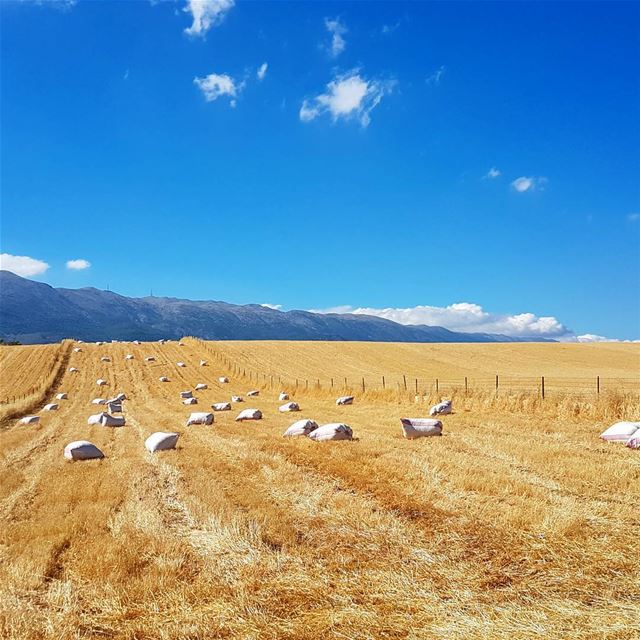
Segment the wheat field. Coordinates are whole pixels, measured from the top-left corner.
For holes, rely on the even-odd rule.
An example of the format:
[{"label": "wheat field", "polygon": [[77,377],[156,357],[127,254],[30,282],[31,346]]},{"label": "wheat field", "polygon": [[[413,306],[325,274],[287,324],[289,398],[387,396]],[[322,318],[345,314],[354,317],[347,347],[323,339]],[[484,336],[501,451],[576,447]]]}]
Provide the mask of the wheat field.
[{"label": "wheat field", "polygon": [[[640,401],[636,393],[615,391],[573,399],[570,393],[543,401],[534,394],[455,391],[453,415],[444,418],[444,437],[408,441],[401,437],[399,417],[421,417],[435,398],[433,389],[418,395],[398,388],[357,391],[353,406],[335,406],[339,387],[290,388],[290,379],[388,375],[463,376],[472,369],[478,378],[500,372],[536,377],[541,375],[638,377],[639,345],[454,345],[378,345],[339,343],[217,343],[186,339],[179,343],[83,345],[83,353],[67,353],[68,364],[80,369],[75,375],[62,368],[41,402],[64,390],[70,395],[57,412],[42,412],[39,425],[25,426],[5,417],[0,435],[0,636],[8,638],[191,638],[410,638],[634,638],[640,634],[640,566],[636,544],[640,536],[640,458],[634,450],[600,441],[597,435],[615,419],[640,419]],[[254,388],[262,392],[233,409],[260,407],[265,419],[254,423],[234,423],[236,412],[216,413],[214,425],[183,427],[188,414]],[[355,441],[318,443],[305,439],[282,439],[283,430],[298,417],[352,425]],[[125,391],[126,428],[88,426],[92,398]],[[104,460],[72,463],[62,460],[63,445],[88,438],[105,452]],[[152,431],[180,431],[178,450],[150,455],[142,444]],[[25,368],[25,350],[3,352],[3,388],[12,388]],[[303,410],[298,414],[278,414],[280,378]],[[207,382],[196,408],[181,405],[178,392]],[[98,376],[108,380],[107,390],[95,386]],[[222,374],[230,376],[230,385],[217,382]]]}]

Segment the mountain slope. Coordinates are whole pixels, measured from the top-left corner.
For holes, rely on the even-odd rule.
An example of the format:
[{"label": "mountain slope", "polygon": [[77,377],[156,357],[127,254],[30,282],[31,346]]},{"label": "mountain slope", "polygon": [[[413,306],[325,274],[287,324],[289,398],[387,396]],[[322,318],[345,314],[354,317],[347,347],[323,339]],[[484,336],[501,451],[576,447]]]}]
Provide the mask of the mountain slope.
[{"label": "mountain slope", "polygon": [[149,340],[193,335],[208,339],[238,339],[339,340],[393,342],[508,342],[517,340],[500,335],[453,332],[441,327],[402,325],[379,317],[349,314],[320,314],[303,311],[282,312],[255,304],[239,305],[216,301],[198,301],[157,297],[131,298],[93,288],[72,289],[54,288],[46,284],[22,278],[8,271],[0,271],[0,337],[11,340],[18,340],[24,343],[53,342],[69,337],[86,340]]}]

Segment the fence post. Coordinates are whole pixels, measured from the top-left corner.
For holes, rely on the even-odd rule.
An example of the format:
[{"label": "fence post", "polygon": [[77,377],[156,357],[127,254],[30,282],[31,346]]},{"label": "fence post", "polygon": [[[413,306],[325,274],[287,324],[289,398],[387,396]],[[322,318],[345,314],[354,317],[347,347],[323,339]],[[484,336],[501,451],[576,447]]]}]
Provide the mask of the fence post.
[{"label": "fence post", "polygon": [[418,392],[418,380],[416,377],[415,382],[415,393],[417,396]]},{"label": "fence post", "polygon": [[320,389],[321,387],[320,383],[320,379],[317,379],[317,388]]},{"label": "fence post", "polygon": [[363,376],[362,381],[362,389],[363,393],[364,393],[366,389],[365,388],[365,379]]},{"label": "fence post", "polygon": [[346,391],[347,385],[347,379],[345,376],[344,381],[344,387]]},{"label": "fence post", "polygon": [[499,386],[499,378],[498,374],[496,374],[495,379],[495,389],[497,393]]},{"label": "fence post", "polygon": [[331,388],[335,387],[334,386],[334,381],[332,377],[331,379]]},{"label": "fence post", "polygon": [[298,386],[298,380],[296,377],[295,382],[295,387],[297,390]]},{"label": "fence post", "polygon": [[544,401],[545,397],[545,379],[543,375],[541,378],[541,392],[542,398]]},{"label": "fence post", "polygon": [[599,396],[600,392],[600,377],[598,374],[597,379],[597,393]]},{"label": "fence post", "polygon": [[306,379],[305,382],[305,388],[308,389],[308,379]]},{"label": "fence post", "polygon": [[383,374],[382,379],[382,386],[384,390],[386,388],[385,381],[385,377]]},{"label": "fence post", "polygon": [[465,394],[467,393],[468,389],[468,380],[466,375],[464,379],[465,390]]},{"label": "fence post", "polygon": [[435,383],[436,393],[440,392],[439,391],[439,382],[438,378],[435,379]]}]

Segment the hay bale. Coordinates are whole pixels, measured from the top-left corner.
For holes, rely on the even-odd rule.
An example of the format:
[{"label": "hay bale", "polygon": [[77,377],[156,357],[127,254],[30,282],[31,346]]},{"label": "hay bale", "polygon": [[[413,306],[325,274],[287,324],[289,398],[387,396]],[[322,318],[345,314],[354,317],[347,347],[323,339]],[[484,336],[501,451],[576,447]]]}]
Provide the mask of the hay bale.
[{"label": "hay bale", "polygon": [[601,439],[612,442],[621,442],[626,443],[640,428],[640,422],[633,422],[623,421],[614,424],[604,431],[600,436]]},{"label": "hay bale", "polygon": [[231,401],[235,403],[239,403],[244,402],[243,398],[241,396],[233,395],[232,394]]},{"label": "hay bale", "polygon": [[318,424],[314,421],[309,419],[303,419],[295,422],[287,428],[287,430],[283,433],[283,437],[301,437],[308,436],[310,433],[318,428]]},{"label": "hay bale", "polygon": [[441,415],[448,415],[452,413],[452,400],[446,400],[432,406],[429,412],[430,416]]},{"label": "hay bale", "polygon": [[91,402],[92,404],[97,405],[103,405],[107,403],[107,400],[102,398],[94,398]]},{"label": "hay bale", "polygon": [[147,356],[146,358],[145,356],[145,361],[148,362],[155,362],[156,360],[157,359],[153,356]]},{"label": "hay bale", "polygon": [[258,420],[262,419],[262,412],[257,409],[245,409],[239,413],[235,420],[235,421]]},{"label": "hay bale", "polygon": [[626,443],[626,447],[633,449],[640,449],[640,428],[634,435],[630,437],[628,441]]},{"label": "hay bale", "polygon": [[279,395],[279,401],[285,401],[289,400],[289,394],[285,392],[281,392]]},{"label": "hay bale", "polygon": [[215,411],[227,411],[231,410],[231,403],[229,402],[225,402],[221,403],[216,403],[211,405],[211,406],[214,410]]},{"label": "hay bale", "polygon": [[43,411],[54,411],[58,410],[59,406],[57,403],[48,403],[50,404],[46,404],[43,408]]},{"label": "hay bale", "polygon": [[204,367],[204,366],[208,366],[208,364],[206,360],[200,360],[199,366]]},{"label": "hay bale", "polygon": [[349,440],[353,440],[353,431],[348,425],[341,423],[331,423],[319,427],[309,433],[308,437],[316,441],[328,441]]},{"label": "hay bale", "polygon": [[35,416],[31,415],[33,416],[26,416],[19,420],[17,424],[25,424],[23,425],[35,424],[39,423],[40,419],[40,417],[39,416]]},{"label": "hay bale", "polygon": [[224,376],[220,376],[222,377],[219,377],[219,381],[222,385],[223,384],[229,383],[229,381],[228,377]]},{"label": "hay bale", "polygon": [[353,404],[354,397],[352,396],[341,396],[343,397],[339,397],[336,401],[336,405],[349,405]]},{"label": "hay bale", "polygon": [[109,357],[105,356],[104,356],[99,360],[102,362],[111,362],[111,359]]},{"label": "hay bale", "polygon": [[125,426],[126,422],[124,417],[113,416],[105,412],[100,412],[102,413],[91,415],[88,419],[88,425],[94,425],[98,424],[103,426],[114,427],[121,427]]},{"label": "hay bale", "polygon": [[255,397],[259,396],[259,391],[257,390],[252,390],[246,393],[248,394],[245,394],[249,397]]},{"label": "hay bale", "polygon": [[82,352],[82,348],[78,347],[74,348],[73,351],[74,353],[78,353]]},{"label": "hay bale", "polygon": [[59,400],[64,400],[68,399],[68,394],[64,392],[63,392],[56,394],[56,399]]},{"label": "hay bale", "polygon": [[204,390],[208,389],[208,385],[204,383],[199,383],[195,386],[195,390],[198,391]]},{"label": "hay bale", "polygon": [[183,362],[178,362],[176,363],[178,367],[182,367],[182,368],[186,367],[186,364]]},{"label": "hay bale", "polygon": [[175,449],[180,434],[173,432],[155,432],[148,437],[145,441],[145,448],[151,453],[166,450]]},{"label": "hay bale", "polygon": [[98,447],[89,441],[81,440],[69,443],[64,450],[64,456],[66,459],[75,461],[80,460],[99,459],[104,458],[104,455]]},{"label": "hay bale", "polygon": [[110,413],[122,413],[122,404],[115,402],[108,402],[106,405],[107,411]]},{"label": "hay bale", "polygon": [[103,386],[107,385],[107,381],[103,379],[98,379],[96,382],[97,385],[99,386]]},{"label": "hay bale", "polygon": [[180,396],[182,399],[186,399],[194,397],[192,391],[182,391],[181,393],[180,391]]},{"label": "hay bale", "polygon": [[289,402],[279,407],[279,412],[295,412],[300,410],[298,403],[294,402]]},{"label": "hay bale", "polygon": [[213,413],[201,412],[195,412],[190,414],[190,416],[187,421],[187,426],[196,424],[201,425],[201,424],[208,425],[213,424],[214,420],[214,416]]},{"label": "hay bale", "polygon": [[400,418],[404,437],[408,439],[414,439],[422,437],[438,436],[442,435],[442,430],[443,426],[441,421],[433,419],[421,418]]},{"label": "hay bale", "polygon": [[165,376],[161,376],[159,379],[160,382],[169,382],[169,378]]},{"label": "hay bale", "polygon": [[198,402],[197,398],[193,397],[189,398],[187,398],[182,400],[182,403],[185,405],[196,405]]},{"label": "hay bale", "polygon": [[67,370],[71,373],[77,373],[79,370],[75,367],[71,367]]},{"label": "hay bale", "polygon": [[131,354],[127,354],[125,357],[125,360],[133,360],[134,358],[135,357]]}]

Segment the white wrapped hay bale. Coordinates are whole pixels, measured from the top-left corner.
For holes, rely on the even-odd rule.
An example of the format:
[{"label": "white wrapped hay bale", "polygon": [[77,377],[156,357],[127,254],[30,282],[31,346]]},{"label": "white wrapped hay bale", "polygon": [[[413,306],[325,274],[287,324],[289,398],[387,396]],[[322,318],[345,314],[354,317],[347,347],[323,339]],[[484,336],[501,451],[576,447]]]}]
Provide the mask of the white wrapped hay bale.
[{"label": "white wrapped hay bale", "polygon": [[448,415],[452,413],[452,400],[446,400],[432,406],[430,410],[430,416],[441,415]]},{"label": "white wrapped hay bale", "polygon": [[56,399],[59,400],[64,400],[68,399],[68,394],[64,392],[63,392],[56,394]]},{"label": "white wrapped hay bale", "polygon": [[349,405],[353,404],[354,397],[352,396],[341,396],[343,397],[339,397],[336,401],[336,405]]},{"label": "white wrapped hay bale", "polygon": [[181,342],[180,343],[179,341],[178,346],[185,346],[185,343]]},{"label": "white wrapped hay bale", "polygon": [[200,360],[199,366],[204,367],[204,366],[208,366],[208,364],[206,360]]},{"label": "white wrapped hay bale", "polygon": [[442,435],[442,430],[443,426],[441,421],[433,419],[421,418],[401,418],[402,429],[405,438],[410,439],[414,439],[422,437],[438,436]]},{"label": "white wrapped hay bale", "polygon": [[233,395],[232,394],[231,401],[234,403],[239,403],[244,402],[243,398],[241,396]]},{"label": "white wrapped hay bale", "polygon": [[145,446],[148,451],[152,453],[165,450],[175,449],[179,437],[179,433],[169,432],[155,432],[148,437],[145,441]]},{"label": "white wrapped hay bale", "polygon": [[239,413],[235,420],[235,421],[258,420],[262,419],[262,412],[257,409],[245,409]]},{"label": "white wrapped hay bale", "polygon": [[160,382],[169,382],[169,378],[165,376],[161,376],[159,379]]},{"label": "white wrapped hay bale", "polygon": [[201,412],[195,412],[190,414],[190,416],[187,421],[187,426],[192,425],[209,425],[214,423],[214,417],[213,413]]},{"label": "white wrapped hay bale", "polygon": [[301,437],[308,436],[310,433],[318,428],[318,424],[314,421],[309,419],[303,419],[295,422],[287,428],[287,430],[283,433],[283,437]]},{"label": "white wrapped hay bale", "polygon": [[612,442],[621,442],[625,443],[633,436],[634,436],[640,427],[640,422],[632,422],[623,421],[614,424],[604,431],[600,436],[601,439]]},{"label": "white wrapped hay bale", "polygon": [[79,370],[75,367],[71,367],[67,370],[71,373],[77,373]]},{"label": "white wrapped hay bale", "polygon": [[93,425],[99,424],[99,425],[111,427],[121,427],[125,426],[126,422],[124,417],[117,416],[113,416],[105,412],[101,412],[101,413],[93,415],[88,418],[88,424]]},{"label": "white wrapped hay bale", "polygon": [[50,404],[46,404],[43,408],[43,411],[54,411],[58,410],[59,406],[57,403],[48,403]]},{"label": "white wrapped hay bale", "polygon": [[219,377],[219,381],[222,385],[223,384],[229,383],[229,381],[228,377],[224,376],[220,376],[222,377]]},{"label": "white wrapped hay bale", "polygon": [[122,403],[111,402],[107,403],[106,407],[108,412],[111,413],[122,413]]},{"label": "white wrapped hay bale", "polygon": [[64,450],[64,457],[69,460],[84,460],[104,458],[104,455],[98,447],[89,441],[82,440],[72,442],[67,445]]},{"label": "white wrapped hay bale", "polygon": [[125,393],[121,392],[122,393],[118,393],[115,397],[115,400],[121,402],[127,399],[127,397]]},{"label": "white wrapped hay bale", "polygon": [[182,368],[186,367],[186,364],[183,362],[178,362],[176,363],[178,367],[182,367]]},{"label": "white wrapped hay bale", "polygon": [[97,385],[99,386],[103,386],[107,385],[107,381],[103,379],[98,379],[96,382]]},{"label": "white wrapped hay bale", "polygon": [[134,340],[133,343],[135,345],[140,345],[140,341],[138,340]]},{"label": "white wrapped hay bale", "polygon": [[96,398],[92,400],[91,403],[95,405],[103,405],[107,403],[107,400],[102,398]]},{"label": "white wrapped hay bale", "polygon": [[134,358],[135,357],[131,354],[127,354],[125,357],[125,360],[133,360]]},{"label": "white wrapped hay bale", "polygon": [[349,440],[353,440],[353,431],[348,425],[341,423],[330,423],[319,427],[308,434],[308,437],[316,441],[328,441]]},{"label": "white wrapped hay bale", "polygon": [[41,417],[37,416],[26,416],[21,419],[20,419],[18,423],[26,425],[39,423]]},{"label": "white wrapped hay bale", "polygon": [[194,397],[192,391],[182,391],[181,393],[180,391],[180,396],[182,399],[186,399]]},{"label": "white wrapped hay bale", "polygon": [[279,401],[285,401],[289,400],[289,395],[285,392],[281,392],[279,395]]},{"label": "white wrapped hay bale", "polygon": [[153,356],[147,356],[146,358],[145,356],[145,361],[148,362],[155,362],[156,360],[157,359]]},{"label": "white wrapped hay bale", "polygon": [[78,347],[74,348],[73,351],[74,353],[78,353],[82,352],[82,348]]},{"label": "white wrapped hay bale", "polygon": [[104,356],[102,357],[101,358],[101,362],[111,362],[111,359],[109,357],[105,356]]},{"label": "white wrapped hay bale", "polygon": [[182,400],[182,403],[185,405],[194,405],[198,404],[198,402],[197,398],[193,397],[189,398],[187,398]]},{"label": "white wrapped hay bale", "polygon": [[199,383],[195,386],[195,390],[198,391],[204,390],[208,389],[208,385],[204,383]]},{"label": "white wrapped hay bale", "polygon": [[294,402],[289,402],[279,407],[279,412],[295,412],[300,410],[298,403]]},{"label": "white wrapped hay bale", "polygon": [[211,406],[214,410],[215,411],[230,411],[231,409],[231,403],[229,402],[224,402],[220,403],[216,403],[211,405]]},{"label": "white wrapped hay bale", "polygon": [[255,397],[259,396],[259,391],[257,390],[252,390],[246,393],[248,394],[245,394],[249,397]]}]

